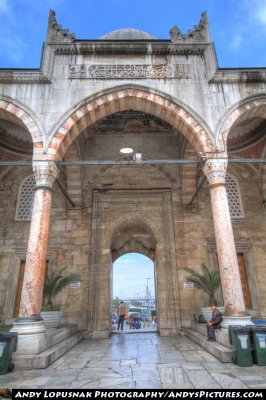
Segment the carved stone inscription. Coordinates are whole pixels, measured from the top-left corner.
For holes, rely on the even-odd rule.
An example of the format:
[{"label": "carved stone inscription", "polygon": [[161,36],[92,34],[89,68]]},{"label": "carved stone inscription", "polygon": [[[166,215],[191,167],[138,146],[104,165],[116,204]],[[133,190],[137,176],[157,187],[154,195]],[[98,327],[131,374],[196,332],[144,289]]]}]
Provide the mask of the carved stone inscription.
[{"label": "carved stone inscription", "polygon": [[79,64],[81,65],[69,65],[69,79],[153,79],[170,78],[187,79],[191,77],[190,72],[189,65],[181,64],[150,65],[144,64],[138,64],[108,65],[104,64],[90,65]]}]

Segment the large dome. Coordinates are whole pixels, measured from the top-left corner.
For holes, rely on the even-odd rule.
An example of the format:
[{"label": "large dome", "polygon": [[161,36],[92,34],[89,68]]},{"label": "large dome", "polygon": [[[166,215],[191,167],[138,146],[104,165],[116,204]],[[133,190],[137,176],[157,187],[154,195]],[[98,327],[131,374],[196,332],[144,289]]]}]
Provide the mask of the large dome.
[{"label": "large dome", "polygon": [[112,31],[101,37],[98,39],[105,40],[147,40],[156,39],[156,37],[144,31],[135,29],[131,29],[127,28],[128,29],[120,29]]}]

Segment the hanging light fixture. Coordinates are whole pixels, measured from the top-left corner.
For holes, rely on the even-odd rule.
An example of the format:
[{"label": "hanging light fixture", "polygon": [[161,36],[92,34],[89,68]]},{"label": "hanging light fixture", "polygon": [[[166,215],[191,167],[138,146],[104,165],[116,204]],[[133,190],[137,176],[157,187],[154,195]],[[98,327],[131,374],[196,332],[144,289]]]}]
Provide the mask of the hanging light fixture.
[{"label": "hanging light fixture", "polygon": [[134,150],[133,149],[128,147],[128,149],[126,146],[125,148],[121,148],[120,150],[120,154],[123,155],[128,156],[133,154],[134,152]]}]

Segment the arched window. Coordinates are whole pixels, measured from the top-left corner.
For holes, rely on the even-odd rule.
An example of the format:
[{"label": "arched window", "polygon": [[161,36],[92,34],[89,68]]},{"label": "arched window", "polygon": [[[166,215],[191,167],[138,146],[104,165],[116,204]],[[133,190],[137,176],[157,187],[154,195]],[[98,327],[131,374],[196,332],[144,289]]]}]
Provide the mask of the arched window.
[{"label": "arched window", "polygon": [[243,218],[244,216],[243,208],[242,206],[241,195],[238,182],[237,180],[234,176],[230,175],[226,175],[226,187],[228,196],[228,200],[231,218]]},{"label": "arched window", "polygon": [[31,220],[34,196],[34,191],[36,184],[34,174],[23,179],[21,183],[19,191],[18,196],[17,206],[15,219],[18,221],[26,221]]}]

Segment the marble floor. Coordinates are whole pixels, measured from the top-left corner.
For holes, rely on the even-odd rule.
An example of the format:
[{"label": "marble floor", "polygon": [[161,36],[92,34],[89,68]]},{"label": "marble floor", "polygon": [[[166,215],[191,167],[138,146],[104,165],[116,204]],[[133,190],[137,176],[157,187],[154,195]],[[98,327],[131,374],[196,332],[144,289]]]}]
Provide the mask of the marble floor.
[{"label": "marble floor", "polygon": [[242,368],[233,364],[223,364],[199,346],[184,336],[173,338],[164,338],[155,333],[142,333],[113,335],[108,339],[98,340],[94,339],[84,340],[46,369],[40,370],[15,370],[11,373],[0,376],[0,386],[6,386],[12,388],[28,389],[47,388],[75,389],[79,388],[88,389],[133,389],[137,388],[154,389],[160,388],[175,389],[185,389],[194,388],[198,389],[211,388],[215,389],[224,388],[228,389],[251,388],[255,389],[266,388],[266,367],[256,366]]}]

